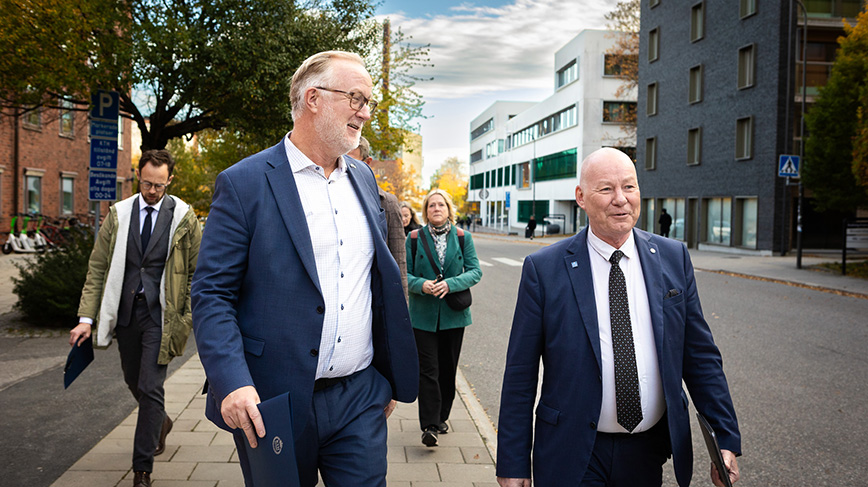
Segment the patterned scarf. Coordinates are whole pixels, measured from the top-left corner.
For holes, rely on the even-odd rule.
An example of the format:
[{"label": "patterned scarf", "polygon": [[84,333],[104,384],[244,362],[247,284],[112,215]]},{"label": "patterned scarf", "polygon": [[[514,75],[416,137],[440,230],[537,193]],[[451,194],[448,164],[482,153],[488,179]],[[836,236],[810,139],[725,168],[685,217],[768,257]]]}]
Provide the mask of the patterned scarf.
[{"label": "patterned scarf", "polygon": [[428,227],[435,244],[435,249],[437,253],[441,270],[444,264],[447,241],[447,236],[451,228],[451,223],[447,220],[443,225],[436,227],[429,223]]}]

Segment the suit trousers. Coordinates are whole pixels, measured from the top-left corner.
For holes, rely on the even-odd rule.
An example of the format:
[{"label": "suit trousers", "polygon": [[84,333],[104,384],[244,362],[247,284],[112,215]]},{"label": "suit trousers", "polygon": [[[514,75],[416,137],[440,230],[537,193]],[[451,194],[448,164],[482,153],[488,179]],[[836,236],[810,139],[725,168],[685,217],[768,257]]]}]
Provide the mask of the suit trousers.
[{"label": "suit trousers", "polygon": [[420,376],[418,403],[420,426],[422,430],[429,426],[436,426],[441,422],[448,420],[455,395],[455,380],[460,353],[463,340],[464,328],[457,328],[431,332],[414,329],[419,360]]},{"label": "suit trousers", "polygon": [[[314,392],[307,425],[301,434],[295,434],[295,451],[301,487],[314,487],[318,481],[318,472],[326,486],[344,487],[349,486],[386,487],[387,455],[387,426],[384,410],[392,398],[391,384],[373,367],[371,366],[339,383],[325,389]],[[246,487],[262,487],[253,483],[244,444],[247,440],[242,431],[237,429],[233,434],[238,452]]]},{"label": "suit trousers", "polygon": [[590,461],[584,477],[580,487],[660,487],[662,483],[662,467],[671,455],[671,446],[666,415],[647,431],[633,434],[623,433],[597,433]]},{"label": "suit trousers", "polygon": [[135,298],[132,311],[132,316],[127,326],[116,327],[116,336],[125,382],[138,403],[139,408],[134,438],[133,471],[153,472],[154,453],[158,445],[162,425],[166,416],[164,405],[164,384],[167,373],[167,366],[158,364],[162,332],[162,327],[153,321],[144,297]]}]

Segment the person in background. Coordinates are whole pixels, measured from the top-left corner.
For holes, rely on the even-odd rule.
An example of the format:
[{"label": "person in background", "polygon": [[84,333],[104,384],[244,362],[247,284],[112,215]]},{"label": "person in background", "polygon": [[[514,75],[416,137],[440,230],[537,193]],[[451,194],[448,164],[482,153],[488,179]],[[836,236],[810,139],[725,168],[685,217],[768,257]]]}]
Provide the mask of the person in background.
[{"label": "person in background", "polygon": [[166,439],[174,424],[165,410],[164,389],[168,363],[175,357],[182,355],[191,330],[190,285],[196,267],[202,231],[192,207],[176,197],[165,195],[173,176],[174,161],[167,150],[149,150],[142,154],[136,174],[141,192],[113,205],[100,229],[91,254],[79,308],[79,324],[70,331],[70,345],[79,345],[96,331],[95,347],[110,346],[113,331],[117,339],[124,379],[138,404],[132,463],[134,487],[150,487],[154,458],[164,452]]},{"label": "person in background", "polygon": [[[541,486],[661,487],[663,466],[671,454],[678,485],[687,487],[692,477],[693,462],[688,401],[681,384],[685,384],[697,411],[706,418],[717,434],[728,473],[711,470],[713,484],[723,486],[719,476],[727,474],[733,483],[740,477],[736,457],[741,451],[740,432],[719,349],[703,316],[690,257],[684,244],[634,228],[640,214],[641,199],[635,167],[629,156],[611,147],[592,152],[582,163],[575,201],[588,215],[589,225],[580,233],[525,257],[509,342],[502,391],[498,436],[497,480],[501,486],[518,487]],[[543,366],[541,394],[537,404],[540,361]]]},{"label": "person in background", "polygon": [[418,371],[414,340],[398,267],[387,247],[387,227],[372,169],[344,155],[359,145],[361,131],[378,104],[371,98],[374,84],[358,54],[329,50],[309,57],[296,71],[289,86],[294,127],[278,144],[239,162],[218,175],[192,291],[195,338],[208,382],[205,415],[219,427],[232,432],[246,484],[253,484],[245,442],[252,448],[272,448],[259,442],[267,430],[256,404],[288,392],[291,402],[293,439],[298,470],[301,487],[316,486],[319,474],[326,485],[386,487],[387,460],[387,419],[397,401],[414,402],[418,389]]},{"label": "person in background", "polygon": [[667,212],[666,208],[662,208],[662,213],[659,218],[658,222],[660,226],[660,235],[669,238],[670,229],[672,222],[672,218]]},{"label": "person in background", "polygon": [[410,233],[406,242],[408,281],[410,292],[410,313],[418,350],[420,382],[418,406],[423,445],[430,447],[438,444],[438,434],[447,433],[447,423],[455,394],[455,379],[465,326],[472,324],[470,308],[458,310],[451,308],[444,299],[448,294],[466,290],[480,281],[482,274],[471,235],[455,226],[455,213],[450,195],[441,189],[434,189],[424,198],[423,205],[425,226]]},{"label": "person in background", "polygon": [[537,226],[537,221],[536,223],[535,215],[530,215],[528,223],[526,227],[525,238],[529,238],[529,239],[533,240],[535,230]]},{"label": "person in background", "polygon": [[[401,272],[405,300],[408,299],[405,245],[404,246],[406,234],[402,237],[402,230],[403,224],[401,211],[397,198],[390,193],[386,192],[378,186],[378,191],[381,206],[385,212],[388,229],[387,242],[390,252],[397,263]],[[373,159],[370,155],[370,145],[365,137],[361,135],[359,145],[347,154],[348,156],[365,163],[370,166]]]},{"label": "person in background", "polygon": [[402,201],[400,209],[404,228],[405,236],[409,234],[413,230],[421,228],[421,224],[419,222],[415,212],[409,203]]}]

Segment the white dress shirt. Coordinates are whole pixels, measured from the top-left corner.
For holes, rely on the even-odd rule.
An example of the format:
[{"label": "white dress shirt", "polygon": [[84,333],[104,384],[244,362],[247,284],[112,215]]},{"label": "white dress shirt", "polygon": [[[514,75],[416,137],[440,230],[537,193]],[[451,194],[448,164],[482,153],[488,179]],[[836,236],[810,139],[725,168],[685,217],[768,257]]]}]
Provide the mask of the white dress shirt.
[{"label": "white dress shirt", "polygon": [[373,358],[371,270],[374,254],[373,238],[360,202],[351,182],[343,158],[339,159],[338,167],[326,178],[322,167],[315,164],[291,142],[291,133],[285,137],[286,154],[293,172],[310,234],[319,281],[325,304],[324,320],[318,357],[317,379],[348,376],[369,366]]},{"label": "white dress shirt", "polygon": [[[625,254],[619,263],[625,277],[633,336],[643,419],[632,433],[636,433],[648,430],[660,420],[665,411],[665,405],[651,320],[649,303],[642,269],[632,231],[627,240],[619,249]],[[596,236],[591,229],[588,233],[588,247],[593,280],[599,332],[602,368],[602,384],[603,396],[601,414],[598,423],[598,431],[610,433],[628,433],[617,421],[613,349],[609,303],[609,275],[611,267],[609,259],[616,249]]]}]

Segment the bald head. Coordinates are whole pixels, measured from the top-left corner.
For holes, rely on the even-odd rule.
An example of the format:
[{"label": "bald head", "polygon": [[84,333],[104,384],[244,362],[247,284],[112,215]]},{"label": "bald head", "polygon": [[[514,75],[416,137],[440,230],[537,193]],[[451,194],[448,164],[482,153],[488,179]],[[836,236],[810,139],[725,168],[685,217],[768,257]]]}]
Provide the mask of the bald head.
[{"label": "bald head", "polygon": [[596,236],[616,248],[620,247],[628,237],[639,217],[641,200],[635,167],[631,159],[625,153],[613,148],[604,148],[591,153],[582,163],[579,184],[576,189],[576,200],[580,207],[587,213],[591,230]]}]

